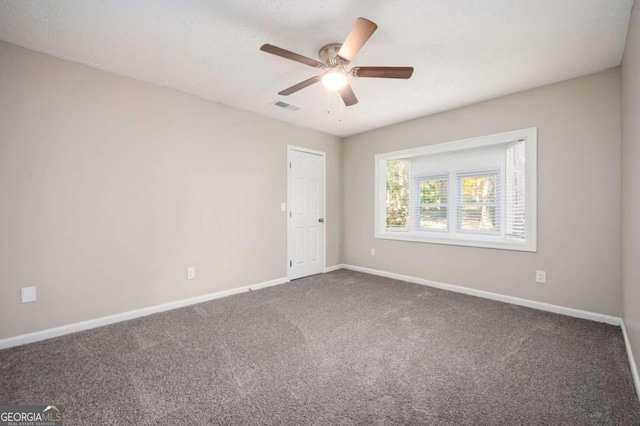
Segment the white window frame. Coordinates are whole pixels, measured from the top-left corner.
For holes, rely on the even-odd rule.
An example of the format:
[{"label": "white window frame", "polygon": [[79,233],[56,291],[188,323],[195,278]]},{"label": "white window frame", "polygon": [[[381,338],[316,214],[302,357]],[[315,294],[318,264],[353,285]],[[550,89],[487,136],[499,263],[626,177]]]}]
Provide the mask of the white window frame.
[{"label": "white window frame", "polygon": [[[375,156],[375,238],[382,239],[489,248],[533,252],[537,252],[537,127],[524,129],[462,140],[431,145],[405,150],[379,154]],[[448,233],[437,231],[412,230],[404,232],[386,230],[386,160],[403,159],[409,159],[418,156],[444,153],[496,145],[505,145],[516,141],[525,141],[525,171],[526,181],[525,204],[525,232],[526,238],[522,240],[512,240],[505,238],[503,231],[498,235],[494,235],[470,233]],[[451,208],[451,197],[448,201],[449,230],[458,226],[451,220],[457,220],[453,211],[457,208]],[[449,187],[455,186],[457,191],[457,182],[451,186],[453,177],[449,176]],[[504,205],[501,209],[501,220],[504,221]],[[506,179],[502,178],[501,183],[502,187]],[[504,196],[500,201],[504,203]]]}]

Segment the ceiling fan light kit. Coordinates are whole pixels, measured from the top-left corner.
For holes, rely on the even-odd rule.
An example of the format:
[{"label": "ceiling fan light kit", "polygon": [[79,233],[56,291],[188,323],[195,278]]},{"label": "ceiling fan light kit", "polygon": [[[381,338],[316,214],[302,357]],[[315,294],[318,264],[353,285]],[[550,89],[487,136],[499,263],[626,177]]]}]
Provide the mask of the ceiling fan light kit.
[{"label": "ceiling fan light kit", "polygon": [[321,81],[323,85],[326,89],[336,91],[341,89],[345,87],[348,82],[348,78],[346,74],[343,70],[334,69],[328,71],[321,77]]},{"label": "ceiling fan light kit", "polygon": [[358,18],[354,24],[344,43],[332,43],[321,48],[319,52],[320,61],[305,57],[296,53],[268,44],[261,46],[260,50],[313,67],[324,70],[323,75],[312,77],[278,93],[287,96],[313,84],[320,81],[326,89],[339,92],[342,99],[346,106],[355,105],[358,101],[349,83],[349,77],[387,78],[406,79],[410,78],[413,72],[413,67],[355,67],[348,71],[346,69],[363,46],[377,29],[377,25],[371,21],[364,18]]}]

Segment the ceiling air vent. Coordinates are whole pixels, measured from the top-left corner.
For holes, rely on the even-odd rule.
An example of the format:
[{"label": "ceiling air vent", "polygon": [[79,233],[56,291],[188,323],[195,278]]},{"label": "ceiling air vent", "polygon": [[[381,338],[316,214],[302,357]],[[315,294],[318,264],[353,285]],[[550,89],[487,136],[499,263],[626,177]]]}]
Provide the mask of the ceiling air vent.
[{"label": "ceiling air vent", "polygon": [[273,105],[281,108],[286,109],[293,111],[296,111],[300,109],[300,107],[284,102],[278,100],[273,103]]}]

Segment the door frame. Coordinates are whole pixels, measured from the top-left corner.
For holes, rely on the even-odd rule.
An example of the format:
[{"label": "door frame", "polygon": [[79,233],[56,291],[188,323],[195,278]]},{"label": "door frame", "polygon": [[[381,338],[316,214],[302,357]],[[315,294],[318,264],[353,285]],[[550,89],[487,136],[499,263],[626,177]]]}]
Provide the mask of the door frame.
[{"label": "door frame", "polygon": [[286,262],[287,278],[288,283],[291,279],[291,268],[290,263],[292,259],[291,257],[292,256],[289,237],[290,237],[291,213],[290,186],[291,156],[291,151],[298,151],[310,154],[319,155],[321,159],[323,175],[323,189],[322,193],[323,205],[322,215],[324,219],[322,230],[323,248],[323,258],[322,273],[326,273],[326,266],[327,262],[326,255],[327,251],[326,242],[326,230],[327,226],[326,209],[326,184],[327,180],[326,171],[326,154],[325,152],[297,146],[291,145],[287,145],[287,159],[286,163],[287,177],[286,191],[287,195],[286,200],[286,209],[287,219],[286,234],[287,256]]}]

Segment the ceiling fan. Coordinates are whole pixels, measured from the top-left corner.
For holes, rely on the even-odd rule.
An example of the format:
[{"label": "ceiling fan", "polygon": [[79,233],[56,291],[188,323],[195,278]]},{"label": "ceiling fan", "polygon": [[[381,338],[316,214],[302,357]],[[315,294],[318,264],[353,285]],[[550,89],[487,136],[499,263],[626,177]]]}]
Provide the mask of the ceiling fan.
[{"label": "ceiling fan", "polygon": [[332,43],[321,48],[319,52],[320,61],[315,60],[269,44],[263,44],[259,50],[305,64],[325,71],[322,75],[312,77],[278,93],[283,96],[288,96],[321,80],[324,87],[330,90],[339,91],[341,97],[346,106],[355,105],[358,101],[348,81],[349,77],[384,78],[409,79],[413,72],[413,67],[390,67],[372,66],[354,67],[347,71],[347,66],[352,62],[359,51],[376,30],[378,26],[371,21],[360,17],[355,22],[344,43]]}]

